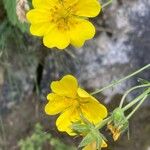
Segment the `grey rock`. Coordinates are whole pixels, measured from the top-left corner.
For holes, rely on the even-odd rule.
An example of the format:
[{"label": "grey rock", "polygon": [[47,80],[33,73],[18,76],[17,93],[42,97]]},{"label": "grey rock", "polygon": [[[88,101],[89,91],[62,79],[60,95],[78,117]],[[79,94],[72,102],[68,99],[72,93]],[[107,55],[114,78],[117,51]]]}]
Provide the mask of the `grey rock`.
[{"label": "grey rock", "polygon": [[[10,58],[14,57],[14,59],[10,59],[6,61],[10,63],[5,64],[5,63],[1,66],[6,69],[5,70],[4,75],[4,79],[3,83],[0,88],[0,96],[1,94],[0,101],[1,105],[0,106],[0,113],[5,113],[8,111],[6,110],[11,110],[15,104],[21,101],[26,97],[27,97],[33,93],[33,89],[35,85],[36,77],[36,70],[38,63],[37,59],[36,57],[27,55],[27,57],[20,57],[20,54],[19,56],[15,53],[13,54],[15,55]],[[30,59],[31,56],[31,61]]]},{"label": "grey rock", "polygon": [[[48,91],[47,88],[49,89],[49,84],[53,79],[59,79],[64,75],[70,73],[74,75],[78,78],[80,83],[83,87],[92,91],[95,89],[98,89],[110,83],[111,82],[119,79],[147,64],[150,63],[150,25],[150,1],[146,0],[142,0],[130,1],[128,0],[123,2],[121,6],[115,1],[109,8],[104,10],[104,17],[107,28],[112,29],[112,33],[111,37],[106,31],[98,32],[94,39],[86,42],[83,48],[78,49],[74,49],[70,47],[67,53],[63,54],[52,52],[56,54],[60,59],[54,59],[51,54],[47,58],[45,62],[44,71],[42,82],[42,91],[47,91],[44,93],[44,97]],[[127,89],[136,84],[138,77],[133,79],[125,82],[111,89],[104,91],[104,93],[107,97],[105,102],[109,102],[111,97],[118,93],[123,94]],[[146,79],[150,79],[150,74],[149,70],[137,76]],[[96,18],[96,24],[98,24],[100,17]],[[68,53],[72,56],[74,57],[69,57]],[[131,98],[135,95],[130,95],[132,96],[128,98]],[[54,65],[58,63],[60,65]],[[45,81],[49,83],[47,84],[45,82]],[[51,67],[48,66],[51,65]]]}]

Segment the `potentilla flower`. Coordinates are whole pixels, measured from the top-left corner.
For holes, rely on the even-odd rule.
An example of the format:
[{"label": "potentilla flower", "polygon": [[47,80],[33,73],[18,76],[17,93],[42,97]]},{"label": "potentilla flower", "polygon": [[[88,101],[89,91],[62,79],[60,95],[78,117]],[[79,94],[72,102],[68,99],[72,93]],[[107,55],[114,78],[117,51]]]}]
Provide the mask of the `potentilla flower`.
[{"label": "potentilla flower", "polygon": [[32,0],[33,5],[34,9],[30,10],[27,14],[27,18],[28,20],[31,24],[30,30],[33,35],[39,36],[43,36],[43,41],[44,45],[50,48],[56,47],[60,49],[63,49],[67,47],[70,43],[74,46],[76,47],[80,47],[84,44],[85,40],[88,40],[92,38],[95,34],[95,28],[92,23],[88,22],[88,18],[97,16],[101,10],[101,6],[98,0]]},{"label": "potentilla flower", "polygon": [[47,98],[49,101],[47,105],[45,107],[45,112],[49,115],[53,115],[60,114],[60,115],[56,121],[56,125],[59,131],[66,132],[70,135],[75,135],[75,134],[72,130],[72,123],[79,121],[81,121],[81,115],[88,119],[91,123],[95,124],[95,125],[101,121],[107,116],[107,110],[105,106],[100,103],[93,97],[84,90],[81,88],[79,86],[76,78],[71,75],[66,75],[59,81],[53,81],[51,84],[52,93],[48,94]]}]

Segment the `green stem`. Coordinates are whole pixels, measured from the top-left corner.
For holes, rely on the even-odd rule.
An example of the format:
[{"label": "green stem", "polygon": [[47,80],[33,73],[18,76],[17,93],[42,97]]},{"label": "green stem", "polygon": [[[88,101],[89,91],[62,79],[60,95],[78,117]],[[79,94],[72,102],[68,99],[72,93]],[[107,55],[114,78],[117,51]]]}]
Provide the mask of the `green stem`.
[{"label": "green stem", "polygon": [[109,0],[109,1],[102,5],[102,9],[106,7],[113,2],[111,1],[113,0]]},{"label": "green stem", "polygon": [[97,94],[105,90],[118,84],[128,79],[137,74],[150,67],[150,64],[149,64],[147,65],[142,68],[127,76],[117,81],[112,83],[107,86],[106,86],[103,88],[96,91],[90,94],[93,95]]},{"label": "green stem", "polygon": [[134,105],[140,100],[144,98],[146,94],[147,95],[150,91],[150,88],[147,89],[147,90],[137,97],[131,102],[123,108],[123,111],[126,111],[127,110]]},{"label": "green stem", "polygon": [[138,108],[139,110],[139,108],[143,103],[148,96],[149,95],[145,95],[144,97],[134,109],[127,117],[128,121],[137,110]]},{"label": "green stem", "polygon": [[109,117],[105,119],[96,126],[96,129],[100,129],[106,125],[111,119],[111,117]]},{"label": "green stem", "polygon": [[150,82],[149,84],[147,84],[136,86],[132,88],[127,91],[126,91],[121,100],[119,107],[122,108],[124,101],[127,95],[134,90],[139,88],[146,87],[150,86]]},{"label": "green stem", "polygon": [[76,59],[76,57],[72,52],[67,49],[65,49],[65,52],[73,58]]}]

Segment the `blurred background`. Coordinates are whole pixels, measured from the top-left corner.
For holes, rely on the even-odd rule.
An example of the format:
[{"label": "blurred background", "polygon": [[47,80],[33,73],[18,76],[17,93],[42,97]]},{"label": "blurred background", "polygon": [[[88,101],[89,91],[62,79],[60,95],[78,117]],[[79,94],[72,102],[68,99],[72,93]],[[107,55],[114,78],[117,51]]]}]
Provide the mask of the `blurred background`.
[{"label": "blurred background", "polygon": [[[99,16],[91,20],[95,24],[97,32],[95,38],[86,42],[82,48],[76,49],[72,47],[68,47],[65,51],[61,51],[53,49],[48,49],[42,45],[42,39],[30,35],[29,30],[29,25],[26,23],[21,23],[16,14],[16,0],[0,0],[0,150],[76,150],[80,139],[76,138],[70,138],[67,134],[58,132],[55,126],[55,121],[56,117],[47,116],[44,112],[44,107],[46,103],[46,96],[50,91],[49,87],[52,80],[56,80],[67,74],[71,74],[77,77],[81,86],[88,91],[91,92],[108,84],[113,81],[121,78],[139,68],[150,63],[150,0],[113,0],[112,4],[105,8]],[[110,142],[107,149],[116,150],[150,150],[150,98],[130,121],[130,141],[125,133],[115,144],[110,137]],[[107,105],[109,111],[118,106],[121,97],[124,92],[131,87],[138,84],[137,79],[140,78],[150,80],[150,70],[146,70],[135,77],[123,83],[96,96],[103,104]],[[137,92],[129,95],[127,100],[133,100],[131,99],[139,93]],[[31,9],[31,1],[29,0],[29,5]],[[107,2],[104,0],[103,3]]]}]

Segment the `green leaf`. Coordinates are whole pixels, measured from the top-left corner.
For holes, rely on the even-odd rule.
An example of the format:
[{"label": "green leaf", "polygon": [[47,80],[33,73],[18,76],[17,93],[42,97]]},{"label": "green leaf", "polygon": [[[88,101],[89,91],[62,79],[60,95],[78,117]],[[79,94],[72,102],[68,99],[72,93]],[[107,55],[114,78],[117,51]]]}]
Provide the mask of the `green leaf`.
[{"label": "green leaf", "polygon": [[96,137],[94,136],[93,135],[91,132],[85,136],[79,145],[79,149],[81,147],[83,147],[90,144],[95,141],[96,141]]},{"label": "green leaf", "polygon": [[26,23],[21,23],[18,19],[16,12],[16,0],[3,0],[4,5],[7,15],[9,21],[12,25],[17,27],[23,32],[27,32],[28,30],[28,24]]}]

